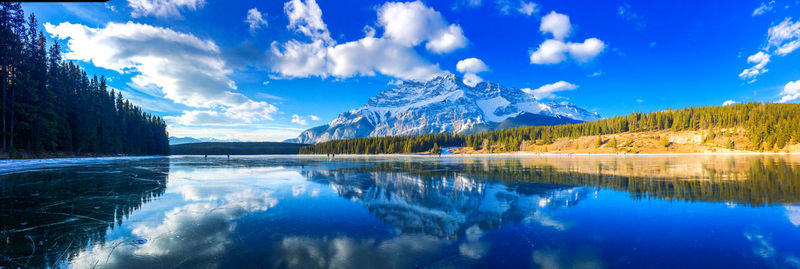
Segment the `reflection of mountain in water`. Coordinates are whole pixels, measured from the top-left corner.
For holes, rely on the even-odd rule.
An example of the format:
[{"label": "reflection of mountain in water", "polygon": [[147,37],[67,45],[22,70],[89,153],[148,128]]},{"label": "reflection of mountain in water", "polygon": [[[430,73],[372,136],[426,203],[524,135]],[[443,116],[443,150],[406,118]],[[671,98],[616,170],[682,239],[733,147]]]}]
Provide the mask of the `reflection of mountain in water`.
[{"label": "reflection of mountain in water", "polygon": [[[545,208],[555,208],[574,205],[597,187],[629,192],[637,199],[651,198],[714,202],[729,202],[753,206],[769,204],[796,203],[800,201],[800,166],[788,159],[761,156],[736,162],[732,159],[721,159],[719,163],[729,163],[727,170],[724,164],[704,166],[700,176],[663,177],[656,173],[651,176],[628,176],[615,170],[630,165],[617,158],[589,158],[579,161],[569,158],[551,160],[515,158],[509,159],[459,159],[424,161],[380,161],[363,163],[351,160],[337,164],[342,168],[329,170],[311,169],[304,172],[312,180],[328,182],[342,197],[365,204],[373,215],[407,233],[419,233],[445,238],[452,238],[464,234],[464,230],[476,224],[487,230],[504,223],[533,222],[558,229],[566,229],[565,225],[549,217]],[[631,159],[635,164],[655,171],[660,166],[663,170],[692,161],[662,158],[654,164],[642,159]],[[625,167],[630,172],[636,168]]]},{"label": "reflection of mountain in water", "polygon": [[389,172],[356,172],[349,169],[323,171],[315,170],[307,171],[307,176],[316,180],[327,180],[340,196],[363,203],[375,216],[399,229],[404,233],[430,235],[442,238],[454,238],[464,234],[465,229],[475,225],[488,229],[495,228],[504,223],[535,222],[563,230],[565,226],[547,217],[546,209],[575,205],[589,193],[592,189],[576,187],[565,187],[551,184],[513,183],[506,185],[496,183],[477,181],[468,177],[450,173],[440,175],[422,176],[411,173]]},{"label": "reflection of mountain in water", "polygon": [[105,242],[105,236],[108,229],[120,225],[125,218],[144,204],[163,194],[165,190],[169,168],[169,159],[154,159],[136,162],[136,168],[119,163],[13,174],[0,176],[0,253],[2,257],[0,268],[53,267],[77,254],[91,245]]}]

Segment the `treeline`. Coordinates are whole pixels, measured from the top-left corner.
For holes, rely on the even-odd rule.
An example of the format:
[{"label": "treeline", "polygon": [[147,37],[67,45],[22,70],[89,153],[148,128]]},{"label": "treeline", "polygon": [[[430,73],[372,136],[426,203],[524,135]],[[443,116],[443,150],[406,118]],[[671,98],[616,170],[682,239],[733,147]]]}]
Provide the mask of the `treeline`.
[{"label": "treeline", "polygon": [[2,102],[0,106],[2,113],[2,145],[0,152],[13,157],[22,152],[34,154],[56,152],[79,155],[114,154],[153,155],[164,155],[169,153],[168,137],[163,119],[144,112],[122,97],[121,93],[109,90],[104,77],[90,76],[73,62],[62,60],[60,45],[56,42],[48,48],[45,36],[39,29],[36,17],[32,14],[26,19],[20,3],[0,3],[0,79],[2,90]]},{"label": "treeline", "polygon": [[750,151],[764,151],[783,148],[790,141],[800,142],[800,104],[766,103],[751,102],[726,106],[691,107],[681,109],[644,113],[637,112],[626,115],[589,122],[551,126],[540,126],[516,128],[469,135],[439,134],[432,134],[417,136],[407,136],[363,138],[330,141],[301,148],[302,154],[370,154],[436,152],[442,147],[471,147],[476,150],[490,149],[502,152],[518,151],[523,141],[546,145],[554,143],[558,138],[576,138],[582,136],[597,136],[627,132],[659,131],[664,130],[679,131],[724,128],[743,128],[751,142]]},{"label": "treeline", "polygon": [[278,142],[202,142],[200,143],[190,143],[174,145],[170,145],[170,153],[174,155],[254,155],[277,154],[298,154],[300,150],[305,144],[286,143]]}]

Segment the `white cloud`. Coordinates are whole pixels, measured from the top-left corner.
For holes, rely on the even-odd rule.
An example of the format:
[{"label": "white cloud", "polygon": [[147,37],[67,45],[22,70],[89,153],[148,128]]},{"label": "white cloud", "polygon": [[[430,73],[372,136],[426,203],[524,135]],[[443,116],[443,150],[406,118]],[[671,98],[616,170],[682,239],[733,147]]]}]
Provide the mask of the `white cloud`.
[{"label": "white cloud", "polygon": [[585,63],[590,61],[598,55],[604,50],[605,46],[604,42],[596,38],[590,38],[581,43],[567,43],[567,51],[574,60],[581,63]]},{"label": "white cloud", "polygon": [[521,1],[520,4],[519,8],[517,10],[519,13],[528,16],[530,16],[534,14],[539,12],[539,8],[537,4],[533,2],[529,2]]},{"label": "white cloud", "polygon": [[313,39],[322,40],[326,42],[332,42],[326,25],[322,19],[322,12],[315,0],[306,0],[305,3],[301,0],[290,0],[284,4],[284,11],[287,15],[289,20],[289,24],[287,28],[301,33]]},{"label": "white cloud", "polygon": [[790,19],[792,18],[786,18],[783,22],[768,29],[768,47],[775,47],[775,55],[785,56],[800,47],[800,21],[795,22]]},{"label": "white cloud", "polygon": [[800,21],[794,21],[790,18],[785,18],[782,22],[769,28],[767,32],[767,44],[757,53],[748,57],[747,61],[756,65],[742,71],[738,76],[742,79],[749,79],[750,83],[754,82],[756,77],[767,72],[766,65],[770,60],[770,56],[784,56],[800,48]]},{"label": "white cloud", "polygon": [[736,104],[737,102],[732,100],[728,100],[726,101],[721,105],[726,106]]},{"label": "white cloud", "polygon": [[440,13],[432,8],[425,6],[420,0],[412,2],[389,2],[380,7],[378,11],[378,24],[384,28],[384,36],[387,38],[407,46],[415,46],[427,40],[425,47],[430,51],[436,53],[447,53],[466,46],[467,41],[460,26],[453,24],[448,24]]},{"label": "white cloud", "polygon": [[477,77],[477,73],[488,71],[488,68],[485,63],[481,60],[477,58],[468,58],[459,61],[456,66],[458,72],[464,73],[463,83],[472,87],[473,87],[484,80],[478,76]]},{"label": "white cloud", "polygon": [[479,83],[483,81],[483,79],[475,74],[473,73],[465,73],[462,82],[466,85],[473,87],[475,86]]},{"label": "white cloud", "polygon": [[307,121],[303,118],[300,116],[296,114],[293,114],[291,118],[291,122],[294,123],[302,125],[307,125]]},{"label": "white cloud", "polygon": [[530,63],[543,65],[546,64],[556,64],[566,61],[570,57],[578,63],[585,63],[590,61],[604,51],[605,47],[605,43],[597,38],[588,38],[581,43],[565,42],[562,40],[570,35],[572,27],[568,16],[551,11],[549,14],[543,17],[540,27],[540,31],[544,34],[550,33],[555,38],[544,40],[535,51],[530,52]]},{"label": "white cloud", "polygon": [[559,97],[553,93],[561,91],[574,90],[579,86],[563,81],[558,81],[558,82],[550,84],[545,85],[533,90],[526,88],[522,89],[522,91],[534,96],[533,97],[538,100],[545,99],[555,99]]},{"label": "white cloud", "polygon": [[548,33],[552,34],[554,38],[558,40],[562,40],[570,35],[572,30],[572,27],[568,16],[563,14],[558,13],[552,10],[548,15],[545,15],[542,19],[540,26],[540,31],[545,34]]},{"label": "white cloud", "polygon": [[481,60],[477,58],[468,58],[459,61],[456,66],[457,71],[464,73],[478,73],[483,72],[489,70],[485,63]]},{"label": "white cloud", "polygon": [[746,62],[755,64],[755,65],[742,71],[739,75],[740,78],[745,79],[753,79],[759,75],[767,72],[768,71],[765,67],[770,60],[770,55],[761,51],[757,53],[748,57]]},{"label": "white cloud", "polygon": [[314,115],[308,115],[309,118],[313,121],[320,121],[320,118],[318,116]]},{"label": "white cloud", "polygon": [[128,0],[128,4],[133,10],[131,14],[132,17],[138,17],[153,16],[161,18],[166,18],[170,17],[177,18],[181,18],[180,10],[185,8],[193,11],[203,7],[205,4],[205,0]]},{"label": "white cloud", "polygon": [[559,40],[549,39],[540,44],[537,50],[531,53],[530,58],[530,62],[533,64],[554,64],[562,62],[567,59],[566,54],[567,47],[565,43]]},{"label": "white cloud", "polygon": [[267,21],[263,18],[263,14],[256,9],[258,8],[253,8],[247,11],[247,15],[245,21],[249,26],[250,31],[253,32],[258,29],[260,29],[263,27],[267,27],[268,25]]},{"label": "white cloud", "polygon": [[783,91],[779,94],[783,97],[777,102],[783,103],[792,101],[797,100],[800,96],[800,80],[790,82],[785,85]]},{"label": "white cloud", "polygon": [[[375,30],[370,27],[365,27],[365,38],[340,44],[329,38],[329,34],[321,17],[321,11],[313,0],[306,1],[294,0],[287,3],[285,10],[290,18],[290,28],[306,35],[310,38],[310,42],[303,42],[293,39],[283,43],[273,42],[271,46],[272,59],[270,64],[272,71],[288,78],[313,76],[345,78],[358,75],[371,76],[379,73],[397,78],[411,80],[424,80],[447,73],[439,68],[438,64],[432,64],[417,53],[414,47],[425,42],[426,48],[435,53],[447,52],[466,45],[466,40],[459,26],[446,24],[441,14],[419,2],[397,3],[386,3],[377,10],[379,25],[385,28],[384,37],[375,37]],[[408,23],[404,29],[400,23]]]},{"label": "white cloud", "polygon": [[573,59],[580,63],[585,63],[591,61],[605,49],[605,43],[596,38],[590,38],[581,43],[575,43],[571,42],[565,43],[559,40],[553,39],[546,40],[541,44],[537,50],[532,52],[530,56],[530,62],[533,64],[556,64],[567,60],[567,54]]},{"label": "white cloud", "polygon": [[170,29],[129,22],[124,24],[116,23],[109,23],[103,28],[91,28],[80,24],[62,23],[56,26],[45,22],[45,30],[57,39],[67,39],[67,51],[63,56],[68,59],[90,62],[96,66],[124,73],[134,74],[130,81],[140,88],[160,89],[163,97],[190,107],[206,108],[206,110],[189,113],[181,117],[180,122],[194,122],[198,119],[221,120],[223,116],[245,122],[252,122],[264,119],[271,119],[271,114],[277,111],[275,107],[265,102],[256,102],[239,93],[233,92],[237,87],[234,82],[227,77],[231,72],[226,66],[220,55],[220,50],[214,42],[200,39],[190,34],[176,32]]},{"label": "white cloud", "polygon": [[775,1],[773,0],[772,1],[766,2],[762,2],[759,7],[754,10],[752,14],[752,16],[756,16],[764,14],[767,12],[772,10],[775,3]]}]

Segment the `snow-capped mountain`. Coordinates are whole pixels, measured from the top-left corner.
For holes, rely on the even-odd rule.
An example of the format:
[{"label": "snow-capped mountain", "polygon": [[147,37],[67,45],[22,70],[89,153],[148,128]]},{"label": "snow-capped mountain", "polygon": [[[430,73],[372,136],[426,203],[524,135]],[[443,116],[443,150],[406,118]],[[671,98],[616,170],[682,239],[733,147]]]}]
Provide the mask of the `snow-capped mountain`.
[{"label": "snow-capped mountain", "polygon": [[436,77],[428,82],[404,82],[395,88],[386,90],[371,98],[365,106],[342,113],[339,117],[327,124],[309,129],[301,133],[298,137],[286,142],[307,143],[316,143],[340,139],[400,135],[415,135],[446,132],[467,133],[522,126],[539,125],[550,125],[598,120],[600,116],[569,103],[543,102],[518,88],[509,88],[488,82],[480,83],[473,87],[463,84],[462,80],[453,75]]}]

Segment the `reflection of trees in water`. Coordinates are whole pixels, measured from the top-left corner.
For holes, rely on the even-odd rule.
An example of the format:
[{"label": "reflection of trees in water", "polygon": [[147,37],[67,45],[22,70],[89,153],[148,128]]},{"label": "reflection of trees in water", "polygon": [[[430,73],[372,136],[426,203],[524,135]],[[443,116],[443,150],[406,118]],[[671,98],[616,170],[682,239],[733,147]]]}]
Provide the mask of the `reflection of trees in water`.
[{"label": "reflection of trees in water", "polygon": [[162,195],[165,190],[169,168],[169,159],[154,159],[145,161],[137,161],[135,167],[130,167],[125,163],[99,165],[20,173],[0,176],[0,256],[0,267],[16,268],[21,267],[52,267],[72,257],[92,244],[105,244],[105,235],[109,228],[113,229],[142,205]]},{"label": "reflection of trees in water", "polygon": [[704,176],[695,178],[674,178],[657,176],[643,177],[569,171],[553,165],[544,165],[524,166],[517,160],[507,160],[491,166],[464,164],[463,169],[465,174],[508,180],[576,186],[600,187],[629,192],[637,199],[654,198],[673,200],[716,202],[729,202],[752,206],[759,206],[800,202],[800,166],[784,158],[760,157],[737,163],[737,169],[731,169],[704,167]]},{"label": "reflection of trees in water", "polygon": [[[555,186],[581,186],[606,188],[629,192],[637,199],[655,198],[673,200],[716,202],[729,202],[752,206],[794,203],[800,202],[800,164],[793,157],[773,156],[753,156],[744,158],[723,157],[719,160],[691,159],[695,157],[642,159],[632,158],[621,161],[617,158],[575,158],[581,160],[590,160],[582,162],[566,158],[545,160],[520,158],[506,159],[454,159],[446,162],[432,161],[410,162],[379,162],[371,167],[349,168],[348,171],[383,172],[402,172],[424,178],[449,177],[466,177],[478,182],[485,180],[498,180],[502,184],[519,188],[518,193],[527,194],[525,188],[539,189],[548,184]],[[668,170],[693,162],[699,162],[700,171],[686,171],[682,174],[653,172],[648,176],[630,176],[625,173],[637,169]],[[541,183],[537,185],[526,185],[521,182]],[[653,167],[664,167],[659,169]]]}]

